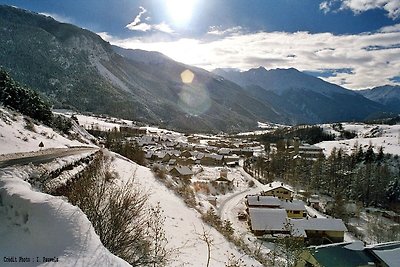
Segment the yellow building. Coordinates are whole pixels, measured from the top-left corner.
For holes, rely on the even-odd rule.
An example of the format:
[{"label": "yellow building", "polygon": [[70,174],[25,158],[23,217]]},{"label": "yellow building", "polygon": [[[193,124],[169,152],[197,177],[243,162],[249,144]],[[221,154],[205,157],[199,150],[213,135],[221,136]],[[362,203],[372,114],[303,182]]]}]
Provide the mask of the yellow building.
[{"label": "yellow building", "polygon": [[294,191],[291,187],[280,182],[273,182],[266,185],[265,184],[264,190],[261,194],[261,195],[266,196],[272,196],[277,197],[282,200],[292,200]]}]

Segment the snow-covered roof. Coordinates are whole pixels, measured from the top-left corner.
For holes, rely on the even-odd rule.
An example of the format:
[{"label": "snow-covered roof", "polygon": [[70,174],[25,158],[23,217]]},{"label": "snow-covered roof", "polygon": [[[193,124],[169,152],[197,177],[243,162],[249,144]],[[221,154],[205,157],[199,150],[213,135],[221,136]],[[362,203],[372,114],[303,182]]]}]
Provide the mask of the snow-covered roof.
[{"label": "snow-covered roof", "polygon": [[314,145],[304,144],[299,146],[299,150],[318,150],[322,151],[323,149],[319,147]]},{"label": "snow-covered roof", "polygon": [[281,201],[281,203],[280,207],[286,210],[299,211],[304,211],[306,210],[304,202],[299,200],[294,200],[290,201]]},{"label": "snow-covered roof", "polygon": [[221,160],[223,159],[223,155],[219,155],[214,153],[210,154],[206,154],[205,157],[210,158],[217,160]]},{"label": "snow-covered roof", "polygon": [[227,148],[220,148],[218,151],[219,154],[223,154],[226,155],[230,153],[231,151],[231,149]]},{"label": "snow-covered roof", "polygon": [[265,185],[264,187],[264,191],[267,192],[273,190],[274,190],[281,187],[289,191],[294,192],[293,188],[292,187],[281,182],[280,182],[275,181]]},{"label": "snow-covered roof", "polygon": [[290,222],[293,226],[293,233],[296,235],[302,236],[306,236],[305,230],[306,231],[347,231],[346,227],[341,219],[325,218],[311,218],[307,219],[290,219]]},{"label": "snow-covered roof", "polygon": [[281,201],[277,198],[272,196],[251,195],[248,195],[247,198],[247,202],[249,206],[274,206],[278,207],[281,205]]},{"label": "snow-covered roof", "polygon": [[189,167],[185,166],[178,166],[174,167],[171,171],[175,169],[180,175],[193,175],[193,173],[191,169]]},{"label": "snow-covered roof", "polygon": [[393,242],[376,245],[370,248],[373,254],[389,266],[400,266],[400,241],[395,241],[397,242]]},{"label": "snow-covered roof", "polygon": [[287,222],[287,212],[283,209],[278,209],[256,208],[249,208],[249,214],[251,221],[251,229],[254,231],[285,231],[285,226]]}]

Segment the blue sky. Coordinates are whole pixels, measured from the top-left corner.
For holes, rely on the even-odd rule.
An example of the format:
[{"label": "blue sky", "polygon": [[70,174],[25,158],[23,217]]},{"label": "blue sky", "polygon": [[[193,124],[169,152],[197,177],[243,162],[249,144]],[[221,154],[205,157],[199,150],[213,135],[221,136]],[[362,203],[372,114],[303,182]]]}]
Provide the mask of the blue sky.
[{"label": "blue sky", "polygon": [[52,0],[0,0],[0,3],[12,5],[49,15],[60,21],[72,23],[95,32],[108,41],[126,48],[136,48],[159,51],[178,61],[212,70],[218,67],[231,67],[243,70],[260,66],[271,68],[296,68],[351,89],[360,89],[385,84],[399,84],[400,56],[400,0],[208,0],[87,0],[83,1],[71,0],[56,1]]}]

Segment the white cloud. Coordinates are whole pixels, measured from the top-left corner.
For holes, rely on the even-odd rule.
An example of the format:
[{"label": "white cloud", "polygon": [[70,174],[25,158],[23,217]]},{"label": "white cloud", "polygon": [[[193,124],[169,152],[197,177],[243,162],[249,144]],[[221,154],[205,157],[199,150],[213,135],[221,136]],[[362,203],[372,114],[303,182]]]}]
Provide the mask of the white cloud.
[{"label": "white cloud", "polygon": [[369,10],[376,9],[382,9],[386,11],[388,16],[393,19],[399,18],[400,14],[400,0],[329,0],[321,3],[319,8],[326,13],[332,10],[332,6],[334,3],[341,2],[340,9],[348,9],[352,10],[356,14],[364,12]]},{"label": "white cloud", "polygon": [[[167,33],[172,33],[174,32],[172,28],[167,24],[164,22],[159,23],[161,24],[151,24],[144,22],[142,22],[142,16],[146,14],[148,12],[147,11],[144,7],[140,6],[140,10],[139,14],[135,17],[134,21],[125,26],[127,28],[133,31],[139,31],[143,32],[154,31],[159,31]],[[152,19],[148,16],[143,20],[148,21]]]},{"label": "white cloud", "polygon": [[396,32],[400,32],[400,24],[396,24],[391,26],[386,26],[380,29],[380,31],[385,33]]},{"label": "white cloud", "polygon": [[352,89],[358,89],[394,83],[389,79],[395,76],[399,76],[400,64],[400,32],[381,32],[347,35],[336,35],[329,33],[320,33],[298,32],[294,33],[276,32],[240,33],[234,35],[222,36],[210,40],[209,35],[202,39],[184,38],[168,41],[159,41],[155,36],[129,39],[118,39],[106,35],[106,39],[112,43],[127,48],[140,49],[161,52],[177,61],[211,70],[217,68],[224,68],[229,67],[243,70],[260,66],[268,68],[287,68],[294,67],[300,70],[345,69],[352,69],[351,73],[339,73],[334,77],[324,78],[328,81],[336,83]]},{"label": "white cloud", "polygon": [[226,29],[221,29],[221,27],[213,26],[211,26],[208,31],[207,34],[212,35],[222,36],[223,35],[231,35],[238,34],[242,33],[243,29],[241,26],[234,27]]}]

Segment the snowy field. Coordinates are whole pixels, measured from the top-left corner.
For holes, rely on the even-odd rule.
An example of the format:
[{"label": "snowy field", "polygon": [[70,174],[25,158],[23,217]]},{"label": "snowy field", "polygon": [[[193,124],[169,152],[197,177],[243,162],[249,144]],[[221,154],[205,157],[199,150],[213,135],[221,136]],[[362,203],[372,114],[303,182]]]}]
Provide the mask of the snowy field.
[{"label": "snowy field", "polygon": [[67,148],[77,146],[92,146],[88,140],[81,136],[81,142],[76,140],[69,140],[56,132],[47,126],[34,124],[32,131],[27,129],[27,124],[23,117],[24,116],[13,114],[7,110],[0,107],[0,155],[5,154],[23,152],[38,151],[42,149],[38,146],[42,141],[44,145],[44,149],[51,148]]},{"label": "snowy field", "polygon": [[[371,143],[374,148],[374,152],[378,152],[379,148],[383,146],[384,153],[396,155],[400,155],[400,125],[372,125],[357,123],[352,124],[350,123],[343,123],[343,129],[354,132],[358,135],[355,138],[347,140],[330,141],[326,141],[315,144],[323,149],[326,156],[330,155],[333,148],[336,147],[337,149],[342,148],[345,152],[350,154],[354,149],[355,145],[362,146],[365,151]],[[332,128],[330,124],[320,125],[326,132],[338,135],[340,134]]]}]

